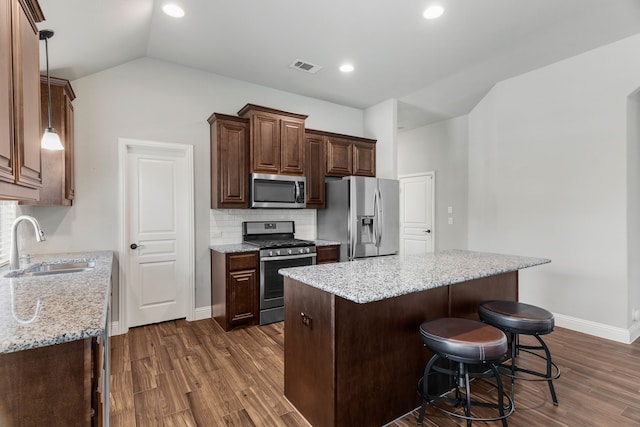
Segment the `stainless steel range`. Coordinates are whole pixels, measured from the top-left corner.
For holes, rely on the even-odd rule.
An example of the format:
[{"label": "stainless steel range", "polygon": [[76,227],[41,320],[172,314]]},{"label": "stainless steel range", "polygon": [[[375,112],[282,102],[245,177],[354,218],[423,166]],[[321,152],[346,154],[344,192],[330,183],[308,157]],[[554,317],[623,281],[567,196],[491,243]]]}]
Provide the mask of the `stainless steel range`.
[{"label": "stainless steel range", "polygon": [[284,294],[283,277],[277,271],[282,268],[312,265],[316,263],[316,248],[314,242],[294,238],[295,230],[295,225],[293,221],[254,221],[242,223],[243,235],[243,242],[260,248],[260,325],[284,320]]}]

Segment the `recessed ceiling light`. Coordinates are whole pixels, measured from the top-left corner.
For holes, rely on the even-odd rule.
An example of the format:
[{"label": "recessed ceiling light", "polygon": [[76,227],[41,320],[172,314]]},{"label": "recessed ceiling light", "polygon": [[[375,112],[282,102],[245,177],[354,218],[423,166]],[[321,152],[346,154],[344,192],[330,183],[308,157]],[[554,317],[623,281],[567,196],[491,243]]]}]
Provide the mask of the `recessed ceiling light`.
[{"label": "recessed ceiling light", "polygon": [[179,6],[177,4],[169,3],[170,4],[165,4],[162,8],[165,14],[175,18],[180,18],[184,16],[185,14],[184,10]]},{"label": "recessed ceiling light", "polygon": [[433,5],[429,7],[423,12],[423,17],[426,19],[435,19],[440,17],[444,13],[444,9],[442,6],[438,5]]},{"label": "recessed ceiling light", "polygon": [[354,71],[354,66],[350,64],[344,64],[339,67],[339,68],[341,72],[348,73]]}]

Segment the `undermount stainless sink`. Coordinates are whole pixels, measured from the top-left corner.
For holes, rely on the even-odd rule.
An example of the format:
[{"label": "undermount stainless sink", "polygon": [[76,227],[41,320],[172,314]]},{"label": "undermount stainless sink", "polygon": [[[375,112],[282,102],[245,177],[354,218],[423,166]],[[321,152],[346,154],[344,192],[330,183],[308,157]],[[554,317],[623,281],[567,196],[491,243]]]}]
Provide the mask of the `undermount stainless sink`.
[{"label": "undermount stainless sink", "polygon": [[82,272],[89,271],[95,268],[95,261],[81,261],[79,262],[55,263],[45,263],[36,265],[28,268],[22,271],[13,271],[4,276],[8,277],[39,276]]}]

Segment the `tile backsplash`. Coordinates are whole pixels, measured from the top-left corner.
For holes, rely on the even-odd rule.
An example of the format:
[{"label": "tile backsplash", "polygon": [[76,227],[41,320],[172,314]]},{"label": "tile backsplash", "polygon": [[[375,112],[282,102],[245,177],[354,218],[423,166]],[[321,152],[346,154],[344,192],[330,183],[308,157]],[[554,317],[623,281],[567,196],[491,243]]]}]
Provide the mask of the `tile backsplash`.
[{"label": "tile backsplash", "polygon": [[241,243],[242,239],[242,221],[266,221],[289,220],[295,222],[295,237],[300,239],[313,240],[316,238],[316,209],[212,209],[210,212],[210,245]]}]

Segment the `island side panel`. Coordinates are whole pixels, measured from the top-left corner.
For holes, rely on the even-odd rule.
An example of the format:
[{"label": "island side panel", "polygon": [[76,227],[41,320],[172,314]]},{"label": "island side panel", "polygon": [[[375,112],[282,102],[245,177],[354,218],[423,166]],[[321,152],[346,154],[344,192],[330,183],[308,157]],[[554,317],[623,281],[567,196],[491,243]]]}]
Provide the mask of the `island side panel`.
[{"label": "island side panel", "polygon": [[284,356],[285,374],[284,395],[314,427],[335,426],[335,373],[334,330],[334,303],[335,297],[331,294],[292,279],[284,277],[285,313],[285,352]]},{"label": "island side panel", "polygon": [[418,328],[423,321],[438,317],[445,317],[448,313],[448,291],[446,286],[360,305],[336,296],[335,301],[336,321],[336,426],[370,426],[383,425],[418,407],[420,402],[416,389],[418,379],[422,376],[424,367],[431,354],[422,344]]},{"label": "island side panel", "polygon": [[468,281],[448,286],[450,294],[450,317],[455,317],[479,320],[478,311],[479,302],[483,300],[496,299],[518,301],[518,271],[514,271],[493,276]]},{"label": "island side panel", "polygon": [[87,426],[91,425],[91,338],[0,355],[0,426],[37,426],[64,427]]}]

